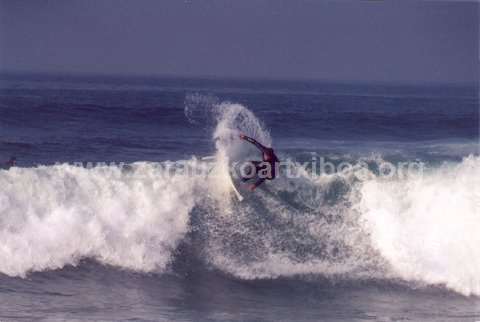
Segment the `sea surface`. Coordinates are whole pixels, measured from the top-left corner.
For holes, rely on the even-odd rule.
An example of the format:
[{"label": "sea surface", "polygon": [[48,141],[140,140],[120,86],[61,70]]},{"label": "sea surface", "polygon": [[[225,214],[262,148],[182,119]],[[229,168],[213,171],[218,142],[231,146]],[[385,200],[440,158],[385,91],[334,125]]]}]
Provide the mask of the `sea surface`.
[{"label": "sea surface", "polygon": [[[80,77],[28,75],[4,75],[0,77],[0,162],[17,157],[17,166],[0,170],[0,321],[473,321],[480,321],[480,175],[478,87],[466,84],[440,85],[408,84],[353,84],[345,82],[146,78]],[[261,157],[254,147],[237,137],[242,132],[275,149],[280,160],[288,163],[275,180],[267,182],[250,193],[228,167]],[[245,200],[240,202],[230,188],[230,174]],[[346,171],[323,172],[325,163]]]}]

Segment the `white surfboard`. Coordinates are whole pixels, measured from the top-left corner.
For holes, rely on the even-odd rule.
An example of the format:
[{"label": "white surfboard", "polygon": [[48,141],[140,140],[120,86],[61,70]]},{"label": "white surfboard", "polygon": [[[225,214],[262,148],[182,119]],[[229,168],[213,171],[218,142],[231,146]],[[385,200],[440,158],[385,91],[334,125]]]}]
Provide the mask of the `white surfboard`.
[{"label": "white surfboard", "polygon": [[[228,174],[228,178],[227,180],[231,188],[239,201],[242,201],[244,198],[240,193],[236,187],[233,181],[233,179],[230,173]],[[206,156],[201,158],[204,161],[211,161],[215,160],[216,156]]]},{"label": "white surfboard", "polygon": [[236,187],[233,181],[231,174],[229,174],[229,180],[228,180],[230,185],[236,196],[239,201],[242,201],[244,199],[242,195],[240,193]]}]

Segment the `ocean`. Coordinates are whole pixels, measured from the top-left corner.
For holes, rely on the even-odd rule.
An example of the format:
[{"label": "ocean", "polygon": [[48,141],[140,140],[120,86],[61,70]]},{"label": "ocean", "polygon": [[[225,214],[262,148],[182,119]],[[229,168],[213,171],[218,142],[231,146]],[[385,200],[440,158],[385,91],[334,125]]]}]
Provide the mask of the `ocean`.
[{"label": "ocean", "polygon": [[[17,165],[0,171],[0,321],[459,321],[480,321],[480,203],[479,95],[477,86],[465,84],[391,84],[308,81],[294,81],[32,75],[2,75],[0,82],[0,162],[16,156]],[[288,163],[275,180],[268,181],[250,193],[228,166],[262,157],[254,147],[238,138],[240,132],[253,137],[261,143],[273,147],[280,160]],[[229,170],[244,199],[241,203],[231,191]],[[325,163],[336,171],[325,171]]]}]

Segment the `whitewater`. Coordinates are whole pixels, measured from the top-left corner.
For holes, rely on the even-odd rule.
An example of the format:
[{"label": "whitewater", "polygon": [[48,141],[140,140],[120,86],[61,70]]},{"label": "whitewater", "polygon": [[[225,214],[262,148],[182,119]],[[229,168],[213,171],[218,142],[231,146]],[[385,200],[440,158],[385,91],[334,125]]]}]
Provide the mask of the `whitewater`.
[{"label": "whitewater", "polygon": [[[315,176],[302,168],[297,178],[291,179],[282,177],[251,194],[242,203],[236,200],[228,184],[228,166],[232,160],[242,160],[253,153],[237,138],[239,133],[247,133],[267,145],[276,143],[262,122],[251,110],[240,104],[214,101],[213,108],[206,112],[213,123],[210,140],[215,147],[213,159],[203,160],[204,154],[184,159],[157,162],[143,161],[130,163],[126,166],[104,165],[84,167],[68,163],[11,168],[0,172],[0,272],[9,276],[26,278],[33,273],[80,265],[85,260],[93,260],[101,264],[135,272],[166,274],[171,272],[178,257],[187,255],[178,248],[194,235],[196,239],[191,251],[208,269],[221,272],[240,280],[269,280],[281,278],[320,279],[335,281],[384,281],[414,288],[443,287],[466,296],[480,296],[480,156],[473,154],[466,156],[459,162],[446,161],[427,167],[423,173],[400,178],[382,178],[372,168],[369,179],[361,180],[352,175],[334,174]],[[193,121],[192,105],[188,103],[184,114]],[[381,156],[369,160],[373,167]],[[281,157],[286,158],[288,153],[279,152]],[[185,166],[195,171],[181,171]]]}]

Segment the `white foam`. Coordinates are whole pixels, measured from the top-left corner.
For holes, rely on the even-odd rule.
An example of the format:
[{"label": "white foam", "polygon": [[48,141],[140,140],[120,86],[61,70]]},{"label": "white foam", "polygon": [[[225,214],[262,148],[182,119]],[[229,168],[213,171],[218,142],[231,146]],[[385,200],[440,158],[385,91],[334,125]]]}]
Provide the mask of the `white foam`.
[{"label": "white foam", "polygon": [[228,172],[228,154],[236,146],[242,148],[237,133],[244,132],[256,135],[252,120],[258,122],[250,111],[240,105],[224,103],[214,106],[213,112],[219,120],[214,136],[218,150],[216,157],[208,162],[199,161],[195,158],[183,162],[191,169],[204,169],[195,173],[171,172],[168,167],[175,167],[174,163],[135,163],[129,171],[113,166],[104,166],[88,169],[67,164],[32,168],[14,168],[0,173],[0,272],[14,276],[25,276],[28,272],[60,268],[68,264],[76,264],[80,259],[87,258],[95,259],[102,263],[140,271],[164,270],[172,258],[172,253],[189,230],[190,212],[195,205],[214,199],[222,213],[231,213],[230,190],[224,179]]},{"label": "white foam", "polygon": [[145,271],[164,268],[171,259],[171,254],[177,244],[189,229],[189,213],[195,203],[195,178],[183,175],[169,176],[149,163],[134,164],[132,171],[125,171],[113,166],[88,169],[67,165],[46,166],[25,169],[17,168],[6,171],[0,171],[0,214],[0,272],[15,276],[22,276],[31,271],[60,268],[67,264],[75,264],[80,258],[94,258],[103,263],[128,268]]},{"label": "white foam", "polygon": [[[190,220],[194,206],[204,207],[209,213],[199,228],[208,230],[202,255],[205,260],[219,269],[245,279],[312,274],[330,277],[340,276],[353,279],[372,278],[388,279],[393,277],[424,284],[442,284],[461,293],[480,295],[480,158],[471,156],[457,164],[451,164],[427,171],[423,177],[411,176],[401,179],[384,179],[370,175],[367,182],[360,182],[352,176],[333,175],[314,177],[300,168],[298,179],[279,178],[259,189],[243,203],[234,203],[227,182],[228,166],[232,160],[243,160],[251,153],[259,153],[237,137],[240,132],[255,137],[266,145],[271,145],[270,135],[251,111],[239,104],[217,103],[209,110],[217,120],[213,135],[217,150],[214,158],[202,162],[194,158],[185,162],[193,169],[210,168],[199,174],[171,172],[155,163],[136,163],[127,171],[111,166],[88,169],[67,165],[45,166],[34,168],[13,168],[0,174],[0,273],[24,277],[28,272],[59,268],[69,264],[75,265],[81,258],[93,258],[102,263],[140,271],[165,270],[178,245],[190,230]],[[335,194],[344,195],[345,199],[331,200]]]},{"label": "white foam", "polygon": [[402,180],[395,179],[385,180],[377,178],[363,184],[361,188],[361,199],[357,207],[362,215],[365,229],[370,232],[373,245],[391,265],[394,272],[403,279],[429,284],[443,284],[450,288],[467,295],[480,293],[480,158],[471,156],[459,164],[445,165],[427,172],[422,176],[418,174]]},{"label": "white foam", "polygon": [[[463,294],[480,294],[480,157],[469,156],[460,163],[446,164],[438,168],[427,169],[423,174],[413,174],[404,178],[383,179],[371,173],[366,182],[338,175],[312,178],[305,172],[295,181],[278,179],[269,188],[269,194],[260,190],[256,192],[256,202],[262,206],[257,209],[254,205],[246,205],[236,208],[235,218],[227,220],[223,232],[216,227],[219,238],[218,244],[212,241],[211,259],[216,266],[241,278],[270,278],[303,274],[320,274],[324,276],[341,276],[354,279],[364,278],[401,279],[422,285],[441,284]],[[283,221],[285,225],[272,224],[271,230],[252,233],[241,226],[265,214],[256,212],[263,207],[267,208],[277,221]],[[349,188],[347,204],[340,200],[334,205],[329,205],[325,197],[340,181]],[[226,235],[241,234],[252,241],[241,250],[232,251],[223,247]],[[300,196],[316,199],[308,202],[317,208],[301,211],[288,205],[283,198],[288,194]],[[314,243],[324,244],[325,248],[321,254],[313,252]],[[297,247],[303,247],[308,243],[307,254],[299,257]],[[277,229],[295,230],[295,235],[287,234]],[[287,238],[295,238],[291,242],[283,243],[278,241]],[[381,156],[376,156],[372,161],[383,162]],[[325,215],[335,219],[325,222]],[[305,204],[305,197],[297,201]],[[247,261],[238,257],[252,257]],[[307,193],[317,189],[319,193]]]}]

